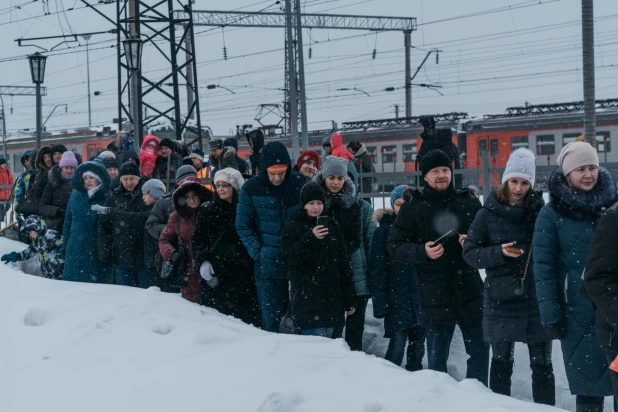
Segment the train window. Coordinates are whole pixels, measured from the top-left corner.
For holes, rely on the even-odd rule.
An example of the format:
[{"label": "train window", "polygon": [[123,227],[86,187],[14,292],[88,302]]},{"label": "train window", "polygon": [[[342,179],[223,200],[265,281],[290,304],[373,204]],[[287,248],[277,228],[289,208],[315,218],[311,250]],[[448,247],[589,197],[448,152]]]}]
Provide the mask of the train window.
[{"label": "train window", "polygon": [[480,154],[487,151],[487,141],[485,140],[479,140],[479,152]]},{"label": "train window", "polygon": [[597,135],[596,137],[598,149],[598,152],[610,152],[611,150],[610,139],[610,133],[606,131],[597,131]]},{"label": "train window", "polygon": [[582,134],[580,133],[566,133],[564,134],[563,135],[563,146],[567,144],[576,140],[576,138],[580,136]]},{"label": "train window", "polygon": [[383,146],[382,161],[384,163],[394,163],[396,158],[396,146],[394,145],[391,145],[387,146]]},{"label": "train window", "polygon": [[499,148],[498,139],[491,139],[490,142],[490,156],[494,157],[499,155],[498,154]]},{"label": "train window", "polygon": [[418,146],[415,141],[414,143],[410,144],[404,144],[403,147],[403,154],[405,158],[408,161],[412,162],[416,161],[417,156],[418,152]]},{"label": "train window", "polygon": [[551,155],[555,153],[555,140],[554,135],[538,135],[536,141],[537,139],[537,155]]},{"label": "train window", "polygon": [[372,159],[374,164],[377,164],[377,159],[378,161],[377,154],[377,147],[373,146],[366,146],[366,149]]},{"label": "train window", "polygon": [[24,171],[24,167],[21,163],[21,158],[23,155],[23,153],[17,153],[12,155],[13,159],[14,172],[16,173],[20,173]]},{"label": "train window", "polygon": [[511,151],[513,151],[519,148],[529,148],[529,140],[527,136],[515,136],[511,137]]}]

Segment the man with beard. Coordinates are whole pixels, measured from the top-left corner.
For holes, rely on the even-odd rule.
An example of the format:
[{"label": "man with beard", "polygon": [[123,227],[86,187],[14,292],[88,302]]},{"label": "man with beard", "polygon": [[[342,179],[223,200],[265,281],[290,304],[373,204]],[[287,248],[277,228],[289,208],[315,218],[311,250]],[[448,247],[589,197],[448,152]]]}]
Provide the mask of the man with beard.
[{"label": "man with beard", "polygon": [[465,263],[462,254],[462,245],[469,227],[482,204],[469,188],[457,191],[452,184],[452,162],[448,155],[438,150],[432,150],[424,156],[420,169],[427,187],[421,192],[417,190],[413,193],[411,201],[403,204],[392,228],[386,246],[394,261],[414,265],[419,294],[419,315],[421,323],[427,326],[428,368],[447,373],[447,362],[454,329],[457,324],[463,335],[466,351],[469,356],[467,372],[467,378],[477,379],[484,384],[488,384],[489,345],[483,341],[482,318],[482,307],[483,285],[479,272]]}]

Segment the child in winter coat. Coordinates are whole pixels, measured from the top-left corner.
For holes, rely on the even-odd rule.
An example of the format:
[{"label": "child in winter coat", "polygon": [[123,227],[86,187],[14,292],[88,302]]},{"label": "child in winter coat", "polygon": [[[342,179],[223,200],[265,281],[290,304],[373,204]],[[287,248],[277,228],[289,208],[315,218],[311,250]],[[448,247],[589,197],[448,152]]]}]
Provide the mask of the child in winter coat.
[{"label": "child in winter coat", "polygon": [[160,142],[159,138],[153,135],[146,135],[142,144],[140,152],[140,167],[141,173],[143,177],[150,178],[154,169],[156,165],[157,158],[157,154],[159,147]]},{"label": "child in winter coat", "polygon": [[332,149],[331,154],[333,156],[345,159],[347,161],[351,161],[354,157],[343,145],[343,137],[339,134],[333,134],[330,139]]},{"label": "child in winter coat", "polygon": [[24,228],[32,240],[30,246],[22,252],[13,252],[3,255],[0,259],[6,263],[28,260],[36,254],[40,262],[42,275],[47,278],[54,279],[61,279],[65,260],[60,257],[60,249],[62,245],[62,237],[60,233],[54,230],[48,229],[43,219],[36,215],[32,215],[25,219]]}]

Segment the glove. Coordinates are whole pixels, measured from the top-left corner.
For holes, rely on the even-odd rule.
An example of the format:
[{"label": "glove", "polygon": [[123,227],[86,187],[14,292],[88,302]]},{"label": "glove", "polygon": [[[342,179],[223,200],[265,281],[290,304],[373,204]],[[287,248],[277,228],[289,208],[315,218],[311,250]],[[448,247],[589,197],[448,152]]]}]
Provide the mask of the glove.
[{"label": "glove", "polygon": [[11,253],[3,255],[0,259],[0,260],[5,262],[5,264],[8,264],[10,262],[15,262],[19,261],[19,254],[16,252],[11,252]]},{"label": "glove", "polygon": [[218,278],[213,276],[214,272],[213,268],[210,262],[206,261],[200,265],[200,274],[202,278],[206,281],[207,285],[213,288],[218,286],[219,282]]},{"label": "glove", "polygon": [[562,323],[556,323],[558,324],[554,324],[544,327],[544,329],[547,335],[553,340],[562,340],[564,337],[564,331]]},{"label": "glove", "polygon": [[181,257],[180,253],[176,252],[175,252],[171,255],[170,260],[172,263],[176,263],[180,258]]},{"label": "glove", "polygon": [[106,207],[99,205],[93,205],[92,207],[91,205],[91,210],[95,211],[100,215],[105,215],[109,214],[111,209],[110,207]]}]

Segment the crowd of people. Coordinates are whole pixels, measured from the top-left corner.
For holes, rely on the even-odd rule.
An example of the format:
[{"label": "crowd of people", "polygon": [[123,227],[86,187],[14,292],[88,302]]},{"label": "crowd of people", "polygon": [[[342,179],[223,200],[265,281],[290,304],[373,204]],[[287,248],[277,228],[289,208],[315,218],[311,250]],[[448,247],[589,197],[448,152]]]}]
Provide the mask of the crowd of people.
[{"label": "crowd of people", "polygon": [[[190,153],[174,141],[146,135],[139,153],[117,150],[114,146],[85,162],[62,146],[45,146],[22,157],[25,172],[18,177],[13,205],[27,249],[2,256],[2,262],[17,262],[38,255],[44,277],[69,281],[114,284],[145,288],[154,286],[271,332],[292,332],[328,338],[344,337],[351,350],[362,351],[366,309],[371,298],[375,318],[384,319],[385,334],[390,340],[385,359],[413,372],[422,369],[426,352],[429,369],[445,372],[455,327],[460,328],[468,356],[467,374],[503,396],[511,393],[515,343],[526,343],[529,352],[533,398],[536,403],[554,405],[556,397],[551,341],[560,340],[570,392],[576,396],[577,412],[602,412],[604,397],[618,393],[618,375],[608,368],[618,354],[618,340],[613,337],[618,324],[618,258],[613,248],[618,242],[618,209],[616,186],[609,172],[600,166],[596,149],[584,142],[567,143],[558,157],[559,167],[549,179],[549,203],[535,189],[535,155],[525,147],[515,150],[509,157],[500,185],[481,203],[473,187],[457,188],[453,179],[456,153],[437,149],[421,150],[419,168],[425,188],[398,185],[390,194],[390,207],[376,209],[360,195],[376,181],[357,174],[372,172],[372,162],[362,142],[350,142],[346,150],[341,134],[324,141],[325,157],[306,149],[293,164],[286,147],[277,141],[266,143],[260,130],[246,134],[252,153],[247,162],[238,156],[236,139],[209,141],[209,156],[197,149]],[[423,149],[442,137],[434,122],[424,118]]]}]

